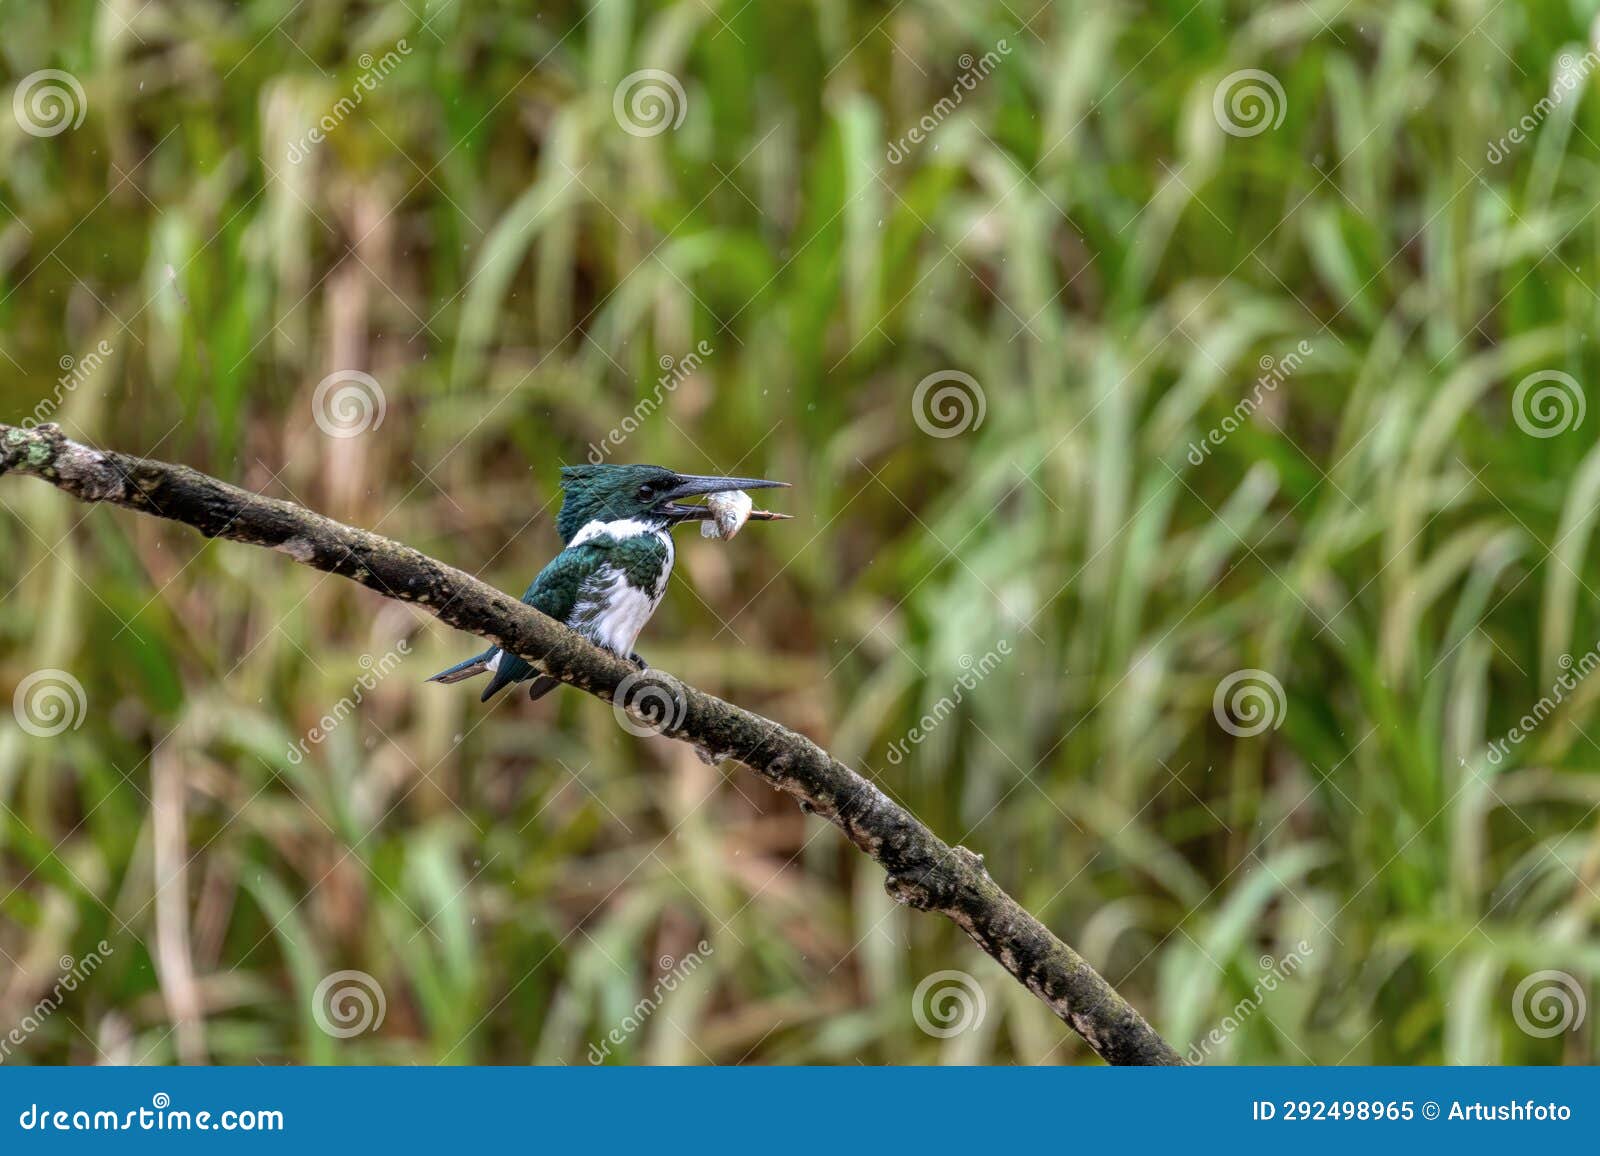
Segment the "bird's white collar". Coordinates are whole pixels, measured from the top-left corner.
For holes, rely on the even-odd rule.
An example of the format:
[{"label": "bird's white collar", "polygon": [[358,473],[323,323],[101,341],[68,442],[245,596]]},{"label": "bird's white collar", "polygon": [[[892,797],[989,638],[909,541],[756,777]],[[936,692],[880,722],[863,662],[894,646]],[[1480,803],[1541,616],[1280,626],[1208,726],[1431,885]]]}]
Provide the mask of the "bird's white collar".
[{"label": "bird's white collar", "polygon": [[592,520],[583,526],[568,544],[569,548],[579,546],[592,539],[601,536],[607,536],[617,539],[622,539],[661,532],[664,528],[660,523],[630,518],[607,521]]}]

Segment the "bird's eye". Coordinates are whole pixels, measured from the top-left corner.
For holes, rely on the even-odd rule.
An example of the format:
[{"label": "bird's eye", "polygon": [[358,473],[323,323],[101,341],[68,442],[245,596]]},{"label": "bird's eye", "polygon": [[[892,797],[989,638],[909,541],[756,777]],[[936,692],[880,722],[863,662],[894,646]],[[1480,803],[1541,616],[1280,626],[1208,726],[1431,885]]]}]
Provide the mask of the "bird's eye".
[{"label": "bird's eye", "polygon": [[649,484],[643,484],[638,488],[637,495],[641,500],[649,500],[654,494],[654,488]]}]

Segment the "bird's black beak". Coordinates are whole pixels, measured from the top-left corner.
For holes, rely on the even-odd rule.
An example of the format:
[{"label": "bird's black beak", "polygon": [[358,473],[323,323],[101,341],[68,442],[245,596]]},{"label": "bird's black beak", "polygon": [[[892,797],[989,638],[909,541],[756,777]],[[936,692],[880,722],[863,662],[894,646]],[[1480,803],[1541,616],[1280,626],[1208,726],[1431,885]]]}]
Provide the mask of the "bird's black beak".
[{"label": "bird's black beak", "polygon": [[[681,504],[678,499],[735,491],[744,491],[767,488],[789,488],[790,483],[754,478],[684,475],[679,475],[679,484],[661,495],[655,509],[676,521],[684,521],[704,519],[710,516],[708,507],[702,504]],[[756,520],[786,520],[791,516],[758,511],[750,516]]]}]

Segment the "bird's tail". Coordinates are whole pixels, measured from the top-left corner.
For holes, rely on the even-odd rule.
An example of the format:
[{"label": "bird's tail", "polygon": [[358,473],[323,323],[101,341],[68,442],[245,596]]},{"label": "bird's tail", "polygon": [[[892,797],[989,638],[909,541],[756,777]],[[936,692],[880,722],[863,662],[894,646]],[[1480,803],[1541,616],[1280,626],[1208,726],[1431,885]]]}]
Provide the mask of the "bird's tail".
[{"label": "bird's tail", "polygon": [[492,647],[484,652],[437,673],[430,677],[425,681],[446,684],[453,684],[483,673],[489,669],[489,662],[496,655],[498,648]]}]

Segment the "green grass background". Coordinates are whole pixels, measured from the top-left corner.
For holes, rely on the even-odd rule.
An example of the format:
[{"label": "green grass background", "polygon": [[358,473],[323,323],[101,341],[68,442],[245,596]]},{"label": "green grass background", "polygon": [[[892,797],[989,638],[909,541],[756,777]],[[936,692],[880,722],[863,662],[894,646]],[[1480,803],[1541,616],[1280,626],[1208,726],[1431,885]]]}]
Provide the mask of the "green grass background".
[{"label": "green grass background", "polygon": [[[1582,59],[1595,3],[928,0],[544,4],[10,0],[0,10],[0,96],[40,68],[71,72],[85,94],[82,124],[41,139],[0,106],[0,420],[19,422],[103,339],[114,351],[54,414],[75,438],[184,463],[399,538],[516,593],[554,550],[555,476],[652,395],[660,358],[713,351],[630,435],[616,458],[790,479],[788,525],[753,525],[731,545],[680,535],[679,575],[640,648],[653,663],[805,732],[961,843],[1186,1050],[1237,1011],[1271,963],[1299,951],[1304,963],[1225,1034],[1210,1063],[1592,1062],[1595,1015],[1547,1039],[1519,1027],[1513,996],[1529,974],[1558,969],[1589,999],[1600,958],[1600,680],[1584,683],[1498,765],[1487,752],[1600,638],[1592,531],[1600,489],[1599,414],[1550,439],[1518,429],[1511,394],[1528,373],[1600,369],[1600,80],[1590,73],[1496,164],[1487,151],[1548,92],[1562,53]],[[9,478],[0,483],[0,693],[42,668],[65,669],[86,689],[82,725],[47,739],[0,721],[0,1032],[23,1018],[67,957],[110,944],[104,966],[4,1062],[579,1063],[702,938],[713,951],[608,1063],[1083,1063],[1090,1051],[951,925],[894,907],[875,868],[742,770],[618,728],[607,705],[573,692],[479,706],[474,693],[419,684],[476,644],[421,615],[269,555]],[[317,382],[355,367],[381,382],[385,420],[358,438],[328,438],[312,419]],[[1223,133],[1212,109],[1218,82],[1240,68],[1266,70],[1282,85],[1281,124],[1248,138]],[[336,969],[368,972],[386,996],[382,1026],[345,1039],[318,1029],[314,990]],[[1268,670],[1286,690],[1276,729],[1237,738],[1212,713],[1218,682],[1237,669]],[[619,80],[650,67],[680,80],[683,122],[649,138],[624,133],[612,109]],[[937,970],[967,971],[985,993],[982,1022],[946,1039],[918,1028],[912,992]],[[918,381],[954,369],[980,383],[984,420],[953,438],[928,436],[912,414]],[[286,752],[402,639],[411,655],[298,764]],[[1187,451],[1303,340],[1312,352],[1199,466]],[[403,38],[404,60],[298,165],[285,152]],[[897,165],[885,153],[1001,41],[1001,62]],[[889,752],[1002,639],[1012,653],[898,762]]]}]

